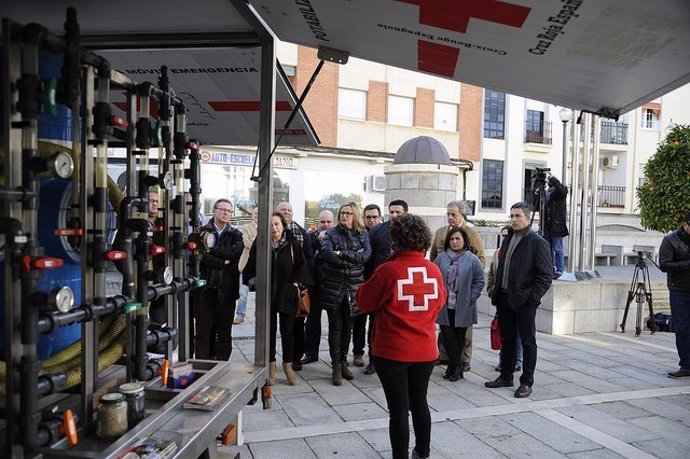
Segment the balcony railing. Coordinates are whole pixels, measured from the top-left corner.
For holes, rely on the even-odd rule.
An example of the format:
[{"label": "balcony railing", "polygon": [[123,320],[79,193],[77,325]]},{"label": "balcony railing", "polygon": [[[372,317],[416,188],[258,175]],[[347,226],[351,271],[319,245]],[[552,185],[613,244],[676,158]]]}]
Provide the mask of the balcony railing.
[{"label": "balcony railing", "polygon": [[600,185],[598,188],[598,198],[597,203],[598,207],[607,207],[624,208],[626,188],[625,186],[620,186]]},{"label": "balcony railing", "polygon": [[552,144],[551,126],[551,122],[526,122],[525,129],[525,142],[548,144],[548,145]]},{"label": "balcony railing", "polygon": [[628,124],[615,122],[601,121],[600,138],[601,143],[615,144],[624,145],[628,144]]}]

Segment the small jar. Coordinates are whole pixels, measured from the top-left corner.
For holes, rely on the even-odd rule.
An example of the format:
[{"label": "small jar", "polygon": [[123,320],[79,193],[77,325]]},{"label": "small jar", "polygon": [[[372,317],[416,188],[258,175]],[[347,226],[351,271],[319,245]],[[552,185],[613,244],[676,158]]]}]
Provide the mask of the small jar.
[{"label": "small jar", "polygon": [[145,401],[144,384],[135,382],[119,385],[119,392],[125,396],[127,407],[128,430],[137,425],[145,416]]},{"label": "small jar", "polygon": [[97,434],[100,438],[107,439],[114,439],[124,434],[127,430],[127,403],[124,395],[120,393],[107,393],[100,398],[97,410],[98,416],[98,423]]}]

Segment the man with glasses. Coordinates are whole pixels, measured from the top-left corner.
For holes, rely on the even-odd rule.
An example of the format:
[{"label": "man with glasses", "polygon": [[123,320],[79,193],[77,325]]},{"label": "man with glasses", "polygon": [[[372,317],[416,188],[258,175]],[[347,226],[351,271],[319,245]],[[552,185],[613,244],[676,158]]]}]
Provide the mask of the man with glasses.
[{"label": "man with glasses", "polygon": [[202,278],[207,280],[207,285],[202,289],[195,291],[194,314],[196,322],[195,345],[196,359],[206,359],[229,360],[232,350],[232,328],[236,301],[239,297],[239,260],[243,250],[243,238],[241,233],[230,225],[229,221],[233,213],[233,204],[228,199],[218,199],[213,206],[213,217],[202,230],[215,234],[215,245],[203,254],[200,262]]},{"label": "man with glasses", "polygon": [[[388,206],[389,216],[389,220],[373,227],[369,231],[369,238],[372,250],[372,254],[369,260],[365,265],[365,277],[368,272],[370,277],[378,266],[386,262],[391,254],[391,241],[389,231],[389,225],[391,221],[402,215],[406,215],[408,211],[408,204],[402,199],[391,200]],[[371,359],[363,373],[367,375],[371,375],[375,373],[375,368]],[[372,316],[370,319],[370,328],[372,328],[376,317]]]},{"label": "man with glasses", "polygon": [[[353,319],[352,337],[353,345],[353,364],[360,367],[365,365],[363,359],[365,340],[365,334],[369,345],[369,361],[371,361],[371,334],[373,330],[374,322],[374,318],[373,314],[363,314],[356,315]],[[380,207],[375,204],[369,204],[364,207],[363,216],[364,224],[367,230],[370,231],[381,222],[382,217]],[[373,272],[373,263],[366,263],[364,270],[364,281],[368,280]],[[367,329],[367,318],[369,318],[369,332],[365,333]]]},{"label": "man with glasses", "polygon": [[523,370],[520,380],[520,385],[513,395],[518,398],[528,397],[532,393],[537,357],[536,330],[536,311],[544,294],[548,291],[552,282],[553,272],[551,252],[548,242],[529,228],[530,211],[526,203],[520,202],[511,206],[510,219],[511,227],[501,246],[495,276],[495,287],[492,303],[497,309],[501,333],[502,347],[500,360],[501,374],[495,380],[484,383],[486,388],[514,387],[513,376],[516,364],[516,336],[519,335],[523,348]]}]

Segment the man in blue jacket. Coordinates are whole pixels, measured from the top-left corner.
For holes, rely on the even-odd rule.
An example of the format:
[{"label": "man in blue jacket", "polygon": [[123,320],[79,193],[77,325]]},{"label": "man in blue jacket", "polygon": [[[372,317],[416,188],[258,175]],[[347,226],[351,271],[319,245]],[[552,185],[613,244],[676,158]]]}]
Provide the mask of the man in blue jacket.
[{"label": "man in blue jacket", "polygon": [[501,374],[496,380],[485,382],[485,388],[513,387],[513,374],[516,363],[516,337],[518,333],[523,346],[523,372],[520,378],[520,385],[513,395],[518,398],[528,397],[532,393],[537,357],[536,330],[536,311],[544,294],[548,291],[552,282],[553,272],[551,252],[548,242],[529,228],[530,211],[527,204],[521,202],[513,205],[510,211],[511,230],[502,243],[495,276],[495,288],[492,304],[497,307],[502,342],[501,363]]}]

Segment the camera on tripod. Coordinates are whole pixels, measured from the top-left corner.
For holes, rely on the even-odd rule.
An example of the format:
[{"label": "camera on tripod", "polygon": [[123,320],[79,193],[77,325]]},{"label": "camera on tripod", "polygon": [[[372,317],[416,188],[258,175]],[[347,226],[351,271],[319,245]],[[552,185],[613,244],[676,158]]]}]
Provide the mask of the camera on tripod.
[{"label": "camera on tripod", "polygon": [[536,176],[537,180],[539,180],[546,181],[547,177],[547,175],[551,170],[551,168],[541,168],[537,167],[535,168],[536,172]]}]

